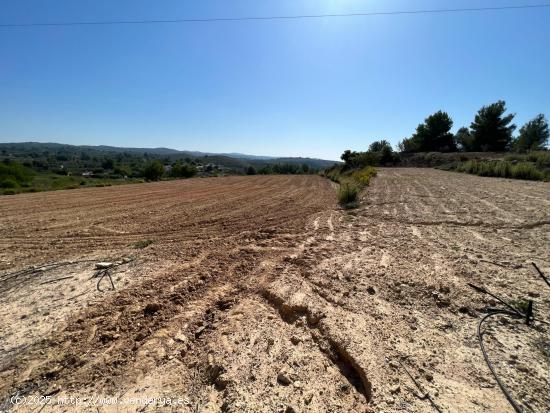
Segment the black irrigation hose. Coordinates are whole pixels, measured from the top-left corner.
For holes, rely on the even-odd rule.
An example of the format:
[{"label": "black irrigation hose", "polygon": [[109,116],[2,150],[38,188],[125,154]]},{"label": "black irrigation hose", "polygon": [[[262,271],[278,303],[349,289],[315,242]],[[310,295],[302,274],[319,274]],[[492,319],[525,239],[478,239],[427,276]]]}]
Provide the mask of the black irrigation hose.
[{"label": "black irrigation hose", "polygon": [[106,277],[108,277],[110,281],[112,289],[113,290],[115,290],[115,287],[112,278],[110,274],[109,269],[105,269],[96,273],[96,276],[100,276],[100,277],[97,283],[96,287],[99,292],[103,292],[103,290],[101,290],[100,285],[101,281]]},{"label": "black irrigation hose", "polygon": [[492,363],[489,358],[486,350],[483,343],[483,334],[484,334],[481,330],[482,325],[486,320],[492,316],[497,315],[505,315],[517,317],[515,313],[514,313],[503,310],[498,310],[489,313],[482,317],[479,322],[477,328],[477,335],[480,345],[480,347],[487,365],[500,388],[503,393],[507,399],[514,409],[516,413],[523,413],[523,410],[513,398],[508,389],[500,379],[497,374]]},{"label": "black irrigation hose", "polygon": [[69,261],[54,263],[46,263],[36,267],[33,267],[9,273],[5,273],[0,275],[0,281],[6,281],[19,276],[33,274],[38,272],[47,271],[63,266],[80,264],[83,263],[95,262],[97,260],[80,260],[76,261]]},{"label": "black irrigation hose", "polygon": [[489,295],[490,296],[495,299],[508,308],[516,315],[520,317],[524,317],[525,315],[520,311],[509,304],[508,303],[497,296],[493,294],[484,288],[475,285],[471,283],[466,284],[475,290],[480,293]]},{"label": "black irrigation hose", "polygon": [[550,283],[549,281],[544,274],[533,261],[532,264],[533,266],[539,274],[548,286],[549,287],[550,287]]},{"label": "black irrigation hose", "polygon": [[421,398],[423,399],[427,399],[435,410],[439,413],[443,413],[441,409],[439,407],[434,401],[431,397],[428,392],[426,392],[420,384],[410,373],[400,359],[398,361],[408,376],[415,385],[423,394]]}]

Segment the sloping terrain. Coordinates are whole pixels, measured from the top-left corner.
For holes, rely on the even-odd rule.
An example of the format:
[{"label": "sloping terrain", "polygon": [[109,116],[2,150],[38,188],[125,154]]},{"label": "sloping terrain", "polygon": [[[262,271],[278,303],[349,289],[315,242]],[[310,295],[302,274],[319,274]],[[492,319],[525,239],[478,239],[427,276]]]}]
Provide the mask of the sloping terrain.
[{"label": "sloping terrain", "polygon": [[[540,413],[550,404],[548,393],[550,363],[548,326],[537,320],[550,321],[550,290],[532,268],[531,260],[550,273],[550,185],[479,177],[426,169],[381,169],[358,209],[347,212],[336,207],[334,189],[330,181],[308,176],[242,177],[183,181],[16,196],[0,200],[0,258],[2,267],[0,305],[0,410],[37,411],[31,395],[55,395],[43,411],[77,411],[306,412],[435,412],[407,374],[407,370],[443,412],[506,412],[512,409],[496,385],[479,349],[475,328],[484,308],[499,303],[468,288],[467,283],[477,284],[508,300],[534,299],[536,321],[529,328],[519,320],[497,316],[487,323],[486,346],[495,368],[518,401]],[[108,260],[115,291],[106,277],[98,289],[94,264]],[[130,246],[146,239],[154,243],[137,250]],[[94,398],[109,396],[118,397],[115,403]],[[26,403],[13,406],[14,394]],[[81,399],[62,405],[67,396]],[[168,397],[181,403],[169,406]]]}]

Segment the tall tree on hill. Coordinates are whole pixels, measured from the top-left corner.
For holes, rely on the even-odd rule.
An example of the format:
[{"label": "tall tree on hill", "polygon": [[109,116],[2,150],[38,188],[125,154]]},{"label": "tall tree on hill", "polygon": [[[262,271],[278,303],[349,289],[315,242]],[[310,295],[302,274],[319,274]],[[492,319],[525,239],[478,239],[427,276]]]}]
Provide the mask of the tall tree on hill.
[{"label": "tall tree on hill", "polygon": [[425,118],[424,123],[418,125],[416,131],[407,143],[413,150],[411,151],[426,152],[432,151],[441,152],[452,152],[457,150],[453,135],[450,131],[453,125],[452,118],[445,112],[439,111]]},{"label": "tall tree on hill", "polygon": [[146,179],[149,180],[155,181],[160,179],[164,173],[164,166],[161,162],[157,160],[154,160],[148,163],[147,163],[143,171],[143,174]]},{"label": "tall tree on hill", "polygon": [[398,157],[394,154],[392,146],[387,140],[380,140],[374,142],[370,144],[367,155],[368,154],[372,155],[368,159],[372,160],[372,164],[377,165],[381,165],[383,166],[389,163],[394,163],[398,161]]},{"label": "tall tree on hill", "polygon": [[412,140],[412,138],[404,138],[403,140],[398,143],[398,148],[400,152],[405,153],[410,153],[419,152],[417,143]]},{"label": "tall tree on hill", "polygon": [[455,140],[459,149],[465,152],[470,152],[475,150],[473,139],[474,139],[470,131],[467,127],[462,127],[456,132],[455,136]]},{"label": "tall tree on hill", "polygon": [[519,152],[524,152],[534,150],[541,150],[545,148],[550,136],[549,126],[543,114],[539,114],[533,119],[525,124],[520,130],[520,134],[513,144],[513,149]]},{"label": "tall tree on hill", "polygon": [[508,150],[512,141],[512,132],[516,129],[516,125],[511,123],[515,115],[511,114],[504,116],[506,109],[506,102],[501,100],[497,102],[481,108],[476,115],[470,127],[473,139],[472,151],[497,152],[502,152]]},{"label": "tall tree on hill", "polygon": [[389,147],[391,152],[391,149],[392,151],[391,144],[386,140],[378,140],[380,141],[375,141],[369,145],[369,149],[367,149],[371,152],[381,152],[385,147]]},{"label": "tall tree on hill", "polygon": [[353,157],[353,152],[350,150],[345,150],[343,154],[341,156],[341,160],[343,160],[346,164],[350,163],[350,162]]}]

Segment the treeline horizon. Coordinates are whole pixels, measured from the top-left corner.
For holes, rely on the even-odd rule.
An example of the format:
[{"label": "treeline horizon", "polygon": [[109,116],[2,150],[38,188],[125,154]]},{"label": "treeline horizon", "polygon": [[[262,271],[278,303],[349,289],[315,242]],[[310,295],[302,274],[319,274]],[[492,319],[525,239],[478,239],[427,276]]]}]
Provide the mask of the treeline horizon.
[{"label": "treeline horizon", "polygon": [[196,176],[205,177],[209,176],[271,174],[307,174],[316,173],[332,162],[322,160],[302,158],[241,159],[218,155],[207,155],[195,157],[179,151],[167,152],[140,152],[135,150],[119,151],[109,149],[59,144],[30,143],[0,144],[0,194],[14,194],[22,192],[35,192],[48,190],[81,188],[91,186],[106,186],[125,182],[129,183],[167,179],[182,179]]},{"label": "treeline horizon", "polygon": [[429,116],[421,123],[417,127],[411,137],[405,138],[396,145],[401,153],[429,152],[523,152],[545,150],[550,136],[548,123],[544,114],[540,113],[521,127],[518,136],[513,136],[518,126],[512,122],[516,114],[507,113],[506,101],[500,100],[494,103],[482,107],[475,116],[469,127],[463,126],[454,134],[450,132],[455,122],[447,112],[440,110]]}]

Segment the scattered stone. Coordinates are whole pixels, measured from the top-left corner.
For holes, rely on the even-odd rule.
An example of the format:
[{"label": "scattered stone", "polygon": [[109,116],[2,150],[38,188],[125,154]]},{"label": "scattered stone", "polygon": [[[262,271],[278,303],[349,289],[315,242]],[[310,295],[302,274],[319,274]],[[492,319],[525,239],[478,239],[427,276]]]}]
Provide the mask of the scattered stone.
[{"label": "scattered stone", "polygon": [[223,374],[222,373],[216,380],[214,384],[216,389],[219,391],[224,391],[227,387],[229,383],[229,381],[225,378]]},{"label": "scattered stone", "polygon": [[108,343],[106,342],[117,340],[119,337],[120,339],[120,334],[118,334],[111,332],[104,332],[100,337],[100,341],[103,343]]},{"label": "scattered stone", "polygon": [[292,380],[290,377],[289,373],[284,370],[283,370],[278,374],[277,378],[277,382],[285,386],[291,385],[293,381]]},{"label": "scattered stone", "polygon": [[225,368],[218,363],[212,362],[207,365],[207,372],[211,383],[215,384],[218,389],[221,390],[226,387],[227,383],[225,379],[221,379],[222,374],[225,372]]},{"label": "scattered stone", "polygon": [[293,343],[291,344],[297,345],[303,340],[297,336],[292,336],[290,340]]},{"label": "scattered stone", "polygon": [[174,340],[182,343],[186,344],[189,340],[183,333],[180,332],[175,335]]},{"label": "scattered stone", "polygon": [[298,389],[302,388],[303,387],[301,382],[297,380],[298,381],[295,381],[293,382],[293,386]]},{"label": "scattered stone", "polygon": [[206,327],[204,326],[200,326],[195,332],[195,338],[201,337],[200,336],[204,331]]},{"label": "scattered stone", "polygon": [[161,310],[162,306],[158,303],[148,303],[144,309],[144,313],[146,316],[150,316],[155,314],[156,313]]},{"label": "scattered stone", "polygon": [[145,332],[141,331],[139,332],[138,332],[135,338],[135,341],[139,341],[137,342],[144,340],[147,336],[147,334]]},{"label": "scattered stone", "polygon": [[529,373],[530,371],[529,367],[526,365],[521,363],[517,363],[519,364],[516,364],[516,369],[521,372],[525,373]]},{"label": "scattered stone", "polygon": [[233,304],[234,304],[232,300],[221,300],[216,303],[216,305],[219,310],[225,311],[231,308]]},{"label": "scattered stone", "polygon": [[425,376],[426,380],[430,381],[431,383],[433,380],[433,375],[430,373],[426,373]]},{"label": "scattered stone", "polygon": [[367,288],[367,293],[371,295],[374,295],[376,293],[375,289],[371,286]]},{"label": "scattered stone", "polygon": [[445,299],[439,299],[436,305],[440,308],[449,307],[451,303],[450,302],[449,300]]},{"label": "scattered stone", "polygon": [[307,314],[307,321],[310,325],[315,326],[325,317],[325,314],[321,311],[317,309],[310,309],[310,310]]},{"label": "scattered stone", "polygon": [[395,385],[390,388],[390,393],[395,394],[400,392],[400,387],[399,385]]},{"label": "scattered stone", "polygon": [[290,405],[286,407],[285,412],[286,413],[298,413],[298,410],[295,410],[297,409]]}]

